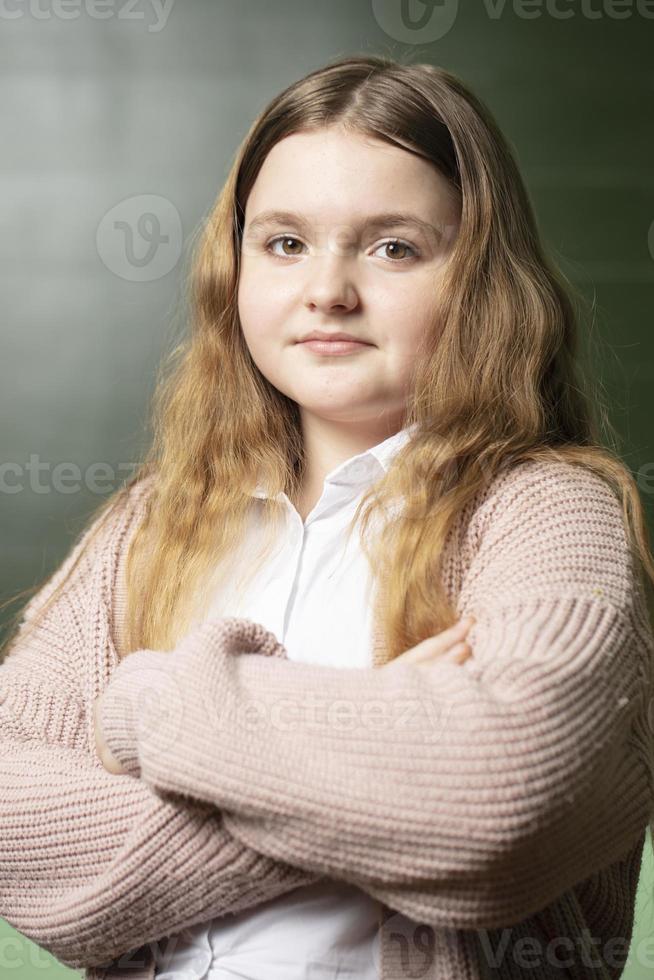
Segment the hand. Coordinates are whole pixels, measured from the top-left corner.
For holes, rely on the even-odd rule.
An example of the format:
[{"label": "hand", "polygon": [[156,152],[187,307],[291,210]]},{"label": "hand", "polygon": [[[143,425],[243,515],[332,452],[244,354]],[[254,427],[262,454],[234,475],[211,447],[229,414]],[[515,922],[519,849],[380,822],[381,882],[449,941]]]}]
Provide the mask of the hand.
[{"label": "hand", "polygon": [[99,705],[102,698],[102,693],[95,701],[93,707],[93,712],[96,750],[99,757],[104,766],[110,773],[117,774],[127,774],[127,772],[115,758],[105,744],[100,723],[99,712]]},{"label": "hand", "polygon": [[405,663],[424,667],[431,666],[437,659],[447,655],[448,660],[461,664],[471,656],[472,652],[470,645],[463,639],[475,621],[474,616],[469,616],[441,632],[422,641],[412,648],[399,655],[380,669],[386,669]]}]

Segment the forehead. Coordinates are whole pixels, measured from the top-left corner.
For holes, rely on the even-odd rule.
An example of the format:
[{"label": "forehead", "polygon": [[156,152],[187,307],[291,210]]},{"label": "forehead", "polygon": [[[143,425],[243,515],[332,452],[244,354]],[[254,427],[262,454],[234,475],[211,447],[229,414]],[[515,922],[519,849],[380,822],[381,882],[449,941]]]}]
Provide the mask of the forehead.
[{"label": "forehead", "polygon": [[347,133],[340,129],[333,128],[314,132],[292,134],[274,145],[262,165],[247,202],[246,214],[249,221],[261,211],[276,209],[299,212],[318,224],[339,221],[365,220],[367,216],[389,211],[419,214],[426,220],[453,219],[458,211],[458,196],[448,181],[431,162],[407,150],[361,134]]}]

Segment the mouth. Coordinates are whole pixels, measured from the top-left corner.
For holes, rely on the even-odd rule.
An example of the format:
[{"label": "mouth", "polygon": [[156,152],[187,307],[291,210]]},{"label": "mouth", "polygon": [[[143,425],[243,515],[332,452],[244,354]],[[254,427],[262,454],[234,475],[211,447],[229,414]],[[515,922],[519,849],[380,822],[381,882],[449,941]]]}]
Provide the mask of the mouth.
[{"label": "mouth", "polygon": [[373,345],[366,342],[353,340],[321,340],[313,339],[298,342],[299,346],[304,348],[313,353],[324,355],[341,355],[359,352],[368,349],[372,349]]}]

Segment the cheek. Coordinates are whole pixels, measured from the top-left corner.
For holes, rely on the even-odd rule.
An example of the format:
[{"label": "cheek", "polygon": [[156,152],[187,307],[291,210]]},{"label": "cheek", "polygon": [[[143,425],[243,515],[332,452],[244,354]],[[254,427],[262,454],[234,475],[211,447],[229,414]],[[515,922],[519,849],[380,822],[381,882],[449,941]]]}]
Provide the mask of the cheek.
[{"label": "cheek", "polygon": [[275,341],[279,340],[281,328],[280,324],[281,320],[277,304],[270,302],[270,295],[257,279],[257,288],[251,288],[251,283],[243,277],[238,288],[237,303],[241,331],[252,359],[262,374],[274,383],[278,373],[276,366],[277,349]]},{"label": "cheek", "polygon": [[259,311],[251,307],[246,313],[245,317],[241,316],[241,328],[245,342],[253,359],[257,365],[264,373],[270,367],[272,345],[270,341],[271,333],[267,327],[264,310]]},{"label": "cheek", "polygon": [[271,335],[275,333],[280,336],[288,322],[289,307],[292,299],[292,292],[289,286],[273,273],[266,264],[251,259],[242,265],[237,294],[238,311],[245,335]]},{"label": "cheek", "polygon": [[423,289],[415,288],[408,288],[389,290],[377,295],[374,305],[376,311],[375,316],[379,329],[380,343],[385,344],[399,355],[404,356],[414,353],[425,334],[431,330],[436,320],[437,314],[433,288]]},{"label": "cheek", "polygon": [[269,331],[274,318],[275,306],[268,301],[269,293],[265,286],[248,274],[242,274],[239,284],[237,299],[238,314],[243,334],[252,353],[259,347]]},{"label": "cheek", "polygon": [[261,298],[254,287],[255,281],[252,271],[250,270],[249,263],[244,263],[241,268],[239,279],[237,294],[237,303],[239,316],[244,327],[256,321],[258,311],[261,304]]}]

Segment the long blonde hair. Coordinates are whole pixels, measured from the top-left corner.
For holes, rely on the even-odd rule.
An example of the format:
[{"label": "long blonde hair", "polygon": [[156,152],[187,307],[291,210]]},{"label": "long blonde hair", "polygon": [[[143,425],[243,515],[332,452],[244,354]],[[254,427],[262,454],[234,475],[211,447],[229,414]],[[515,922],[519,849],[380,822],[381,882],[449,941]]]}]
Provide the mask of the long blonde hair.
[{"label": "long blonde hair", "polygon": [[[553,457],[588,467],[608,480],[619,495],[631,544],[650,587],[654,584],[654,564],[637,484],[621,459],[598,384],[591,386],[581,370],[577,321],[587,314],[583,300],[545,254],[531,204],[510,149],[487,108],[451,72],[428,64],[403,64],[389,58],[364,54],[343,58],[308,74],[274,98],[251,125],[202,232],[192,262],[190,331],[170,354],[153,397],[152,444],[131,480],[98,507],[92,518],[111,513],[140,478],[155,475],[145,517],[131,541],[127,569],[128,597],[126,633],[128,649],[171,649],[206,605],[218,571],[242,539],[253,501],[249,493],[262,478],[274,494],[283,490],[294,500],[301,486],[305,464],[298,407],[259,372],[243,339],[236,302],[245,205],[269,149],[287,136],[336,124],[412,151],[433,164],[460,196],[461,222],[438,301],[439,329],[425,339],[404,421],[419,428],[382,479],[363,493],[352,523],[360,521],[361,542],[380,587],[380,622],[389,659],[451,624],[457,618],[439,579],[439,563],[446,537],[463,508],[502,466],[529,459]],[[405,501],[405,519],[388,522],[372,541],[367,533],[372,521],[397,499]],[[267,543],[273,540],[280,505],[271,499],[261,502]]]}]

